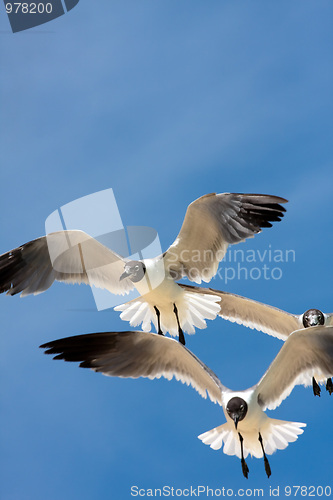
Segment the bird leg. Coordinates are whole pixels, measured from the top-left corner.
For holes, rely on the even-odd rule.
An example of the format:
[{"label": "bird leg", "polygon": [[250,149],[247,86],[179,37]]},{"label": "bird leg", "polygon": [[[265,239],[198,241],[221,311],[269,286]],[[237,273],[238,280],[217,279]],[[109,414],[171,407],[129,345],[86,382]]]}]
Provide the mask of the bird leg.
[{"label": "bird leg", "polygon": [[185,345],[185,338],[182,329],[181,330],[178,314],[178,310],[174,302],[174,308],[173,310],[175,314],[177,322],[178,327],[179,341],[182,345]]},{"label": "bird leg", "polygon": [[155,306],[154,305],[154,309],[156,313],[158,325],[158,332],[156,332],[160,335],[164,335],[161,329],[160,322],[160,313],[159,309]]},{"label": "bird leg", "polygon": [[318,396],[320,397],[321,390],[317,382],[313,376],[312,380],[313,390],[314,396]]},{"label": "bird leg", "polygon": [[238,432],[239,440],[240,438],[241,452],[241,459],[242,471],[245,478],[248,478],[249,469],[244,458],[243,447],[243,439],[242,435]]},{"label": "bird leg", "polygon": [[333,385],[332,380],[333,379],[329,378],[328,377],[326,385],[326,390],[329,392],[330,396],[333,392]]},{"label": "bird leg", "polygon": [[263,452],[265,468],[266,473],[268,478],[269,478],[271,474],[271,470],[270,465],[265,453],[263,443],[262,437],[260,431],[259,434],[259,438],[258,438]]}]

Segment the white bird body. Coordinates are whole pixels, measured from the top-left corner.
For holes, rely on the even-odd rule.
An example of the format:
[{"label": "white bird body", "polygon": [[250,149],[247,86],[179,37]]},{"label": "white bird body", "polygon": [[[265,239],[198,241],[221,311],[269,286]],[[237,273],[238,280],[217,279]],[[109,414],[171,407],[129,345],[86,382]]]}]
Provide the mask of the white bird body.
[{"label": "white bird body", "polygon": [[[198,287],[180,284],[183,289],[190,292],[209,295],[215,298],[219,296],[220,300],[216,302],[220,307],[218,315],[227,320],[268,334],[285,341],[293,332],[302,328],[311,328],[319,326],[329,327],[333,325],[333,313],[324,313],[318,309],[310,309],[301,315],[292,314],[272,306],[264,304],[254,300],[234,294],[209,288]],[[309,385],[309,380],[312,380],[314,395],[319,396],[321,391],[316,381],[324,382],[324,374],[308,372],[306,371],[299,375],[299,384]],[[333,382],[328,378],[326,388],[331,395],[333,392]]]},{"label": "white bird body", "polygon": [[217,314],[224,319],[265,333],[285,341],[291,333],[301,328],[321,325],[328,326],[333,326],[333,313],[324,313],[317,309],[310,309],[302,314],[293,314],[263,303],[235,294],[210,288],[192,286],[181,283],[180,285],[185,291],[219,297],[220,312]]},{"label": "white bird body", "polygon": [[143,260],[146,267],[146,272],[144,278],[138,282],[134,284],[141,297],[115,307],[115,311],[122,311],[120,315],[121,319],[129,321],[131,326],[135,327],[142,324],[142,329],[147,332],[151,331],[151,322],[158,330],[158,325],[156,313],[154,306],[158,304],[158,308],[160,315],[160,328],[162,332],[168,332],[173,336],[178,336],[179,331],[176,317],[174,313],[174,304],[176,304],[180,326],[184,332],[191,334],[195,333],[195,328],[204,329],[207,325],[205,319],[214,320],[221,309],[218,303],[221,297],[207,294],[188,291],[181,287],[169,276],[165,274],[164,266],[162,258],[156,263],[155,259]]},{"label": "white bird body", "polygon": [[248,454],[259,458],[264,457],[266,474],[270,476],[270,467],[266,456],[271,454],[278,449],[284,449],[303,432],[304,423],[283,421],[270,418],[263,412],[267,409],[274,409],[289,395],[296,384],[310,385],[310,375],[318,374],[323,378],[331,377],[333,373],[333,326],[317,326],[294,331],[288,338],[264,375],[256,385],[243,391],[233,391],[224,386],[215,374],[188,349],[173,339],[154,334],[137,331],[127,332],[107,332],[66,338],[47,343],[40,347],[47,349],[45,354],[57,354],[54,359],[61,359],[80,362],[80,366],[111,376],[136,378],[140,377],[157,378],[164,377],[170,380],[173,376],[178,380],[192,386],[205,398],[209,396],[212,401],[222,406],[227,422],[198,436],[201,441],[215,450],[222,448],[226,455],[235,455],[241,458],[243,474],[247,477],[248,470],[245,459]]},{"label": "white bird body", "polygon": [[121,295],[127,294],[136,287],[141,297],[115,307],[116,311],[122,311],[121,318],[129,321],[132,326],[142,325],[143,329],[149,331],[153,322],[160,334],[169,331],[172,335],[179,335],[181,342],[185,343],[183,332],[194,333],[195,328],[206,328],[206,319],[214,319],[219,311],[218,297],[212,297],[200,292],[184,291],[175,282],[185,277],[196,283],[209,282],[217,271],[219,263],[223,258],[230,244],[236,244],[254,236],[264,228],[272,226],[272,222],[280,221],[286,210],[279,204],[288,201],[279,197],[267,195],[228,193],[217,194],[212,192],[199,198],[188,206],[181,229],[175,241],[163,255],[141,261],[130,261],[112,251],[84,232],[76,230],[61,231],[39,238],[0,256],[0,293],[5,291],[10,295],[21,293],[22,296],[44,292],[56,280],[68,283],[85,283]]},{"label": "white bird body", "polygon": [[[289,443],[296,441],[297,437],[303,432],[302,428],[307,424],[286,421],[274,419],[267,416],[259,405],[257,399],[257,391],[250,389],[249,390],[222,394],[222,404],[225,417],[228,422],[201,434],[197,437],[205,444],[208,445],[214,450],[219,450],[223,445],[223,452],[227,455],[234,455],[241,459],[241,449],[239,443],[239,432],[244,440],[243,453],[245,458],[249,455],[258,458],[263,458],[263,450],[258,439],[259,432],[263,439],[264,447],[266,454],[272,454],[278,449],[283,449],[287,447]],[[229,416],[226,408],[231,396],[241,398],[247,403],[248,407],[246,418],[238,422],[237,429],[235,429],[234,421]]]}]

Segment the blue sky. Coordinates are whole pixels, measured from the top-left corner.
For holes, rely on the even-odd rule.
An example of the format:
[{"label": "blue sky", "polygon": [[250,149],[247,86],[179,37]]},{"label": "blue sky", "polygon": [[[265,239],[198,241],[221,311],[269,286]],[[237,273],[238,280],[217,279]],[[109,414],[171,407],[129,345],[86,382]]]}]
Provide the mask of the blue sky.
[{"label": "blue sky", "polygon": [[[98,6],[82,0],[71,12],[44,26],[13,35],[3,8],[0,23],[1,51],[1,227],[0,254],[44,234],[45,219],[57,208],[87,194],[113,187],[124,225],[145,225],[157,229],[164,250],[176,237],[189,202],[208,192],[252,192],[277,194],[290,200],[285,220],[240,246],[243,250],[294,249],[296,262],[280,263],[282,279],[213,280],[210,286],[244,295],[299,314],[312,307],[332,311],[331,221],[332,163],[332,3],[328,1],[232,2],[224,0],[207,2],[192,0],[98,2]],[[89,287],[57,284],[39,297],[0,297],[1,325],[1,375],[0,487],[4,500],[130,499],[130,487],[159,488],[168,485],[178,489],[207,484],[210,488],[263,488],[267,496],[271,487],[294,485],[331,485],[332,415],[333,395],[314,399],[311,389],[297,388],[271,416],[309,424],[297,442],[271,456],[272,477],[266,478],[262,461],[249,458],[250,480],[243,479],[239,460],[204,446],[196,435],[225,422],[221,408],[199,397],[194,390],[174,381],[125,380],[111,379],[43,355],[38,346],[46,341],[77,334],[127,329],[114,311],[97,312]],[[257,382],[281,347],[281,341],[218,319],[188,339],[186,345],[232,389],[242,389]]]}]

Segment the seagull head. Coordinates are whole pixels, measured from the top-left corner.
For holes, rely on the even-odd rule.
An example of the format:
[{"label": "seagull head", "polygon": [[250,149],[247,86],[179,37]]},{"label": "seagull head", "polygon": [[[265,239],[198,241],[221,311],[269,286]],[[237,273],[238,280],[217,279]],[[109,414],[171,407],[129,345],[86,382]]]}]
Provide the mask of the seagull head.
[{"label": "seagull head", "polygon": [[248,407],[248,406],[245,400],[239,397],[234,397],[229,400],[226,407],[226,410],[230,418],[234,421],[235,425],[236,430],[237,428],[238,422],[244,419],[247,413]]},{"label": "seagull head", "polygon": [[130,261],[125,264],[124,273],[120,276],[119,281],[120,281],[128,277],[134,283],[139,282],[144,276],[146,271],[146,267],[144,263],[140,261]]},{"label": "seagull head", "polygon": [[305,312],[303,316],[303,324],[305,328],[314,326],[323,325],[324,325],[325,321],[325,318],[323,314],[320,310],[316,309],[310,309]]}]

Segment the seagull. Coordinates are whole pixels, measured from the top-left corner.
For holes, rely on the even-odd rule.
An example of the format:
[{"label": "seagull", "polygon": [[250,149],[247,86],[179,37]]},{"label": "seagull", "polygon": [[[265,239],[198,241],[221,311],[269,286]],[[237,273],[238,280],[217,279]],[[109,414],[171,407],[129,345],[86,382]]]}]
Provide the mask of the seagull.
[{"label": "seagull", "polygon": [[[210,295],[214,297],[220,297],[220,307],[219,316],[229,321],[237,323],[268,334],[285,341],[292,332],[301,328],[308,328],[321,325],[326,326],[333,326],[333,313],[325,313],[318,309],[310,309],[299,315],[289,313],[277,308],[239,295],[217,290],[216,289],[190,286],[185,284],[179,284],[183,289],[195,293]],[[313,392],[315,396],[320,396],[321,390],[314,376],[312,382]],[[326,380],[326,389],[330,395],[333,393],[333,383],[331,377]]]},{"label": "seagull", "polygon": [[122,257],[82,231],[70,230],[55,232],[29,242],[0,256],[0,293],[5,292],[10,295],[20,294],[24,296],[43,292],[49,288],[55,280],[67,283],[83,283],[106,289],[114,294],[125,295],[135,288],[141,296],[114,308],[121,313],[121,318],[130,322],[131,326],[142,325],[143,330],[150,331],[152,322],[160,335],[169,332],[173,337],[178,335],[181,343],[185,344],[184,332],[193,334],[196,328],[206,328],[206,319],[215,319],[220,307],[217,303],[220,299],[209,294],[185,290],[175,282],[184,277],[198,284],[210,281],[217,272],[219,263],[223,259],[229,244],[236,244],[252,237],[266,227],[271,227],[273,222],[281,220],[286,209],[280,205],[288,201],[283,198],[263,194],[213,193],[202,196],[189,205],[180,231],[176,239],[166,252],[154,258],[134,261]]},{"label": "seagull", "polygon": [[264,410],[268,409],[273,410],[290,394],[296,384],[308,384],[309,375],[316,373],[325,378],[333,375],[333,327],[316,326],[295,331],[289,336],[267,371],[256,385],[243,391],[233,391],[224,386],[215,374],[187,348],[174,339],[146,332],[136,331],[96,333],[63,338],[41,345],[46,354],[55,355],[53,359],[78,362],[80,367],[88,368],[106,375],[127,378],[146,377],[152,379],[163,377],[169,380],[173,378],[193,387],[204,398],[208,395],[211,401],[222,406],[226,420],[223,424],[198,436],[201,441],[215,450],[222,448],[225,454],[240,457],[243,475],[248,478],[249,469],[245,460],[248,454],[264,459],[265,470],[268,477],[272,474],[267,456],[276,450],[286,448],[290,442],[294,442],[303,431],[304,423],[293,422],[273,419],[267,416]]}]

